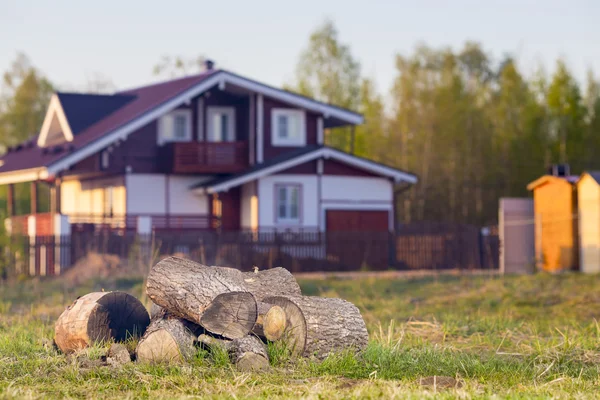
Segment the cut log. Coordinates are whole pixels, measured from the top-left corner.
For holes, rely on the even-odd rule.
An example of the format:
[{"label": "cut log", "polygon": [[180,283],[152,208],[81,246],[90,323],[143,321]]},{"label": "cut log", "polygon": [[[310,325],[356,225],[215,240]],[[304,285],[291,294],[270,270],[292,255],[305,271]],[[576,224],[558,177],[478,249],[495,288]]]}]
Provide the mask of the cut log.
[{"label": "cut log", "polygon": [[62,313],[55,324],[55,342],[61,351],[68,353],[85,348],[94,343],[112,340],[117,341],[123,341],[131,337],[138,337],[143,335],[150,322],[149,314],[143,304],[134,297],[124,292],[94,292],[79,298]]},{"label": "cut log", "polygon": [[243,372],[253,372],[264,371],[270,368],[268,355],[266,346],[262,341],[255,336],[251,335],[230,341],[217,339],[206,335],[199,335],[198,341],[210,347],[220,346],[229,353],[231,361],[236,365],[237,369]]},{"label": "cut log", "polygon": [[365,323],[357,307],[343,299],[314,297],[302,296],[304,297],[271,297],[263,299],[266,303],[280,306],[286,313],[286,328],[281,340],[283,340],[294,355],[323,359],[332,352],[338,352],[350,349],[357,351],[363,350],[368,345],[368,334]]},{"label": "cut log", "polygon": [[167,314],[165,309],[158,305],[152,302],[150,309],[150,318],[151,320],[164,318]]},{"label": "cut log", "polygon": [[284,310],[279,306],[269,304],[261,302],[258,302],[258,314],[254,328],[252,329],[252,333],[260,337],[272,341],[280,340],[285,330],[286,324],[286,315]]},{"label": "cut log", "polygon": [[280,296],[301,296],[301,290],[294,276],[287,270],[280,267],[264,270],[256,270],[253,272],[247,272],[243,274],[244,282],[247,291],[252,293],[256,297],[257,301],[262,301],[265,297]]},{"label": "cut log", "polygon": [[185,320],[177,318],[165,318],[163,319],[153,319],[146,332],[139,342],[136,349],[137,361],[141,362],[156,363],[167,363],[180,362],[191,359],[195,355],[196,351],[194,344],[198,334],[203,330],[197,325]]},{"label": "cut log", "polygon": [[[246,307],[236,306],[240,302],[232,297],[226,299],[234,305],[224,305],[222,295],[233,292],[249,292],[258,299],[279,295],[294,296],[300,294],[300,289],[293,275],[288,271],[282,268],[246,273],[230,268],[205,266],[186,259],[174,257],[168,257],[155,265],[151,270],[147,280],[147,294],[154,303],[168,311],[168,313],[204,326],[209,331],[231,338],[239,338],[249,334],[257,320],[252,321],[252,316],[256,317],[256,311],[253,312],[252,301]],[[218,313],[224,309],[229,313],[221,317]],[[210,309],[210,316],[203,318],[204,313]],[[231,327],[233,333],[227,333]],[[219,321],[220,316],[224,321]]]},{"label": "cut log", "polygon": [[152,268],[147,279],[147,294],[154,303],[168,310],[169,313],[199,324],[204,312],[218,295],[231,292],[242,292],[246,291],[240,278],[241,272],[230,268],[205,266],[186,259],[174,257],[169,257],[162,260]]},{"label": "cut log", "polygon": [[218,295],[205,310],[200,320],[200,324],[209,332],[231,339],[242,338],[246,336],[253,328],[257,320],[257,303],[253,295],[247,292],[230,292]]}]

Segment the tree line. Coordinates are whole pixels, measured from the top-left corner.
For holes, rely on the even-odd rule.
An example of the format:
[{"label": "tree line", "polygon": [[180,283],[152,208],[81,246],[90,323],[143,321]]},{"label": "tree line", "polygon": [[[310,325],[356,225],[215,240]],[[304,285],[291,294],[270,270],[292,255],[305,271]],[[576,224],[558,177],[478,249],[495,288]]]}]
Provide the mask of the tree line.
[{"label": "tree line", "polygon": [[[417,174],[420,183],[398,195],[399,217],[403,222],[420,221],[453,221],[480,225],[497,223],[498,198],[528,196],[525,185],[546,172],[548,166],[555,163],[568,163],[574,173],[600,168],[600,160],[595,159],[595,151],[600,148],[600,85],[590,70],[583,89],[562,59],[557,60],[555,70],[550,76],[541,68],[531,77],[525,76],[510,55],[496,60],[478,43],[468,42],[459,50],[420,45],[410,54],[399,54],[395,56],[396,77],[385,95],[377,91],[374,78],[363,75],[360,63],[349,46],[343,43],[333,22],[326,20],[310,35],[307,47],[300,53],[294,81],[285,88],[337,105],[359,111],[365,116],[365,124],[355,128],[338,128],[326,132],[326,144]],[[0,96],[0,150],[36,135],[39,131],[54,85],[21,54],[4,75]],[[180,57],[163,57],[154,69],[155,74],[173,76],[195,72],[203,62],[202,56],[187,61]],[[17,206],[24,213],[28,207],[28,191],[23,187],[17,192],[21,201]],[[91,83],[87,88],[107,87]],[[0,203],[6,196],[0,191]]]}]

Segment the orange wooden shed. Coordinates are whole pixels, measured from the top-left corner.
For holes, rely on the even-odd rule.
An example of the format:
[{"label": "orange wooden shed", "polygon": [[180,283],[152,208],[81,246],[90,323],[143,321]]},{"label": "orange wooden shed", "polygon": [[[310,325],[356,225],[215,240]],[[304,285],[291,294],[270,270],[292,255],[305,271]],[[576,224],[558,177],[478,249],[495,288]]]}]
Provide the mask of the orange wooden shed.
[{"label": "orange wooden shed", "polygon": [[578,232],[577,213],[577,176],[561,176],[545,175],[527,185],[528,190],[533,191],[535,220],[535,244],[536,264],[539,269],[550,272],[557,272],[567,270],[577,270],[579,266]]}]

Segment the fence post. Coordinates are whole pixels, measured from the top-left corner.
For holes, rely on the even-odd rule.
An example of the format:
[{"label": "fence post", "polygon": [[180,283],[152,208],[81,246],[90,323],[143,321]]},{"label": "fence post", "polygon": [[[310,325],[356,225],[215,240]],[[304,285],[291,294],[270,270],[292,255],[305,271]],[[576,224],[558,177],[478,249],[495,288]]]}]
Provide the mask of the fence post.
[{"label": "fence post", "polygon": [[145,265],[146,261],[150,259],[151,255],[152,225],[152,216],[137,216],[137,237],[140,248],[140,255]]},{"label": "fence post", "polygon": [[36,241],[36,215],[29,215],[27,219],[27,234],[29,241],[29,273],[32,277],[36,275],[36,254],[37,250]]},{"label": "fence post", "polygon": [[61,271],[70,266],[70,255],[71,251],[70,246],[70,240],[71,230],[68,216],[59,214],[55,214],[53,224],[55,240],[54,245],[54,252],[55,256],[54,267],[54,275],[60,275]]}]

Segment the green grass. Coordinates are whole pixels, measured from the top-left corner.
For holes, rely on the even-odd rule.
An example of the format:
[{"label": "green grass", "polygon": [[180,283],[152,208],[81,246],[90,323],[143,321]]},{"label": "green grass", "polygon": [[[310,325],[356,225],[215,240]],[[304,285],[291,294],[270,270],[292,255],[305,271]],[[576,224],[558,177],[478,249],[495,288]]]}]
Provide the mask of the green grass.
[{"label": "green grass", "polygon": [[[59,280],[35,280],[0,286],[0,398],[36,398],[59,397],[82,398],[309,398],[320,399],[353,398],[594,398],[600,397],[600,277],[570,274],[558,276],[541,275],[520,277],[458,277],[444,276],[408,279],[303,280],[301,285],[305,294],[343,297],[359,306],[368,325],[371,341],[363,355],[337,354],[320,363],[302,360],[291,364],[284,349],[275,344],[268,346],[274,371],[264,374],[243,374],[233,369],[225,355],[200,350],[192,363],[178,366],[130,364],[120,369],[92,364],[104,354],[105,348],[97,346],[88,350],[89,365],[58,353],[47,342],[53,335],[53,323],[62,310],[78,296],[94,290],[124,290],[143,299],[143,280],[132,278],[89,282],[74,288]],[[420,385],[420,379],[434,375],[454,377],[462,387],[447,389]]]}]

